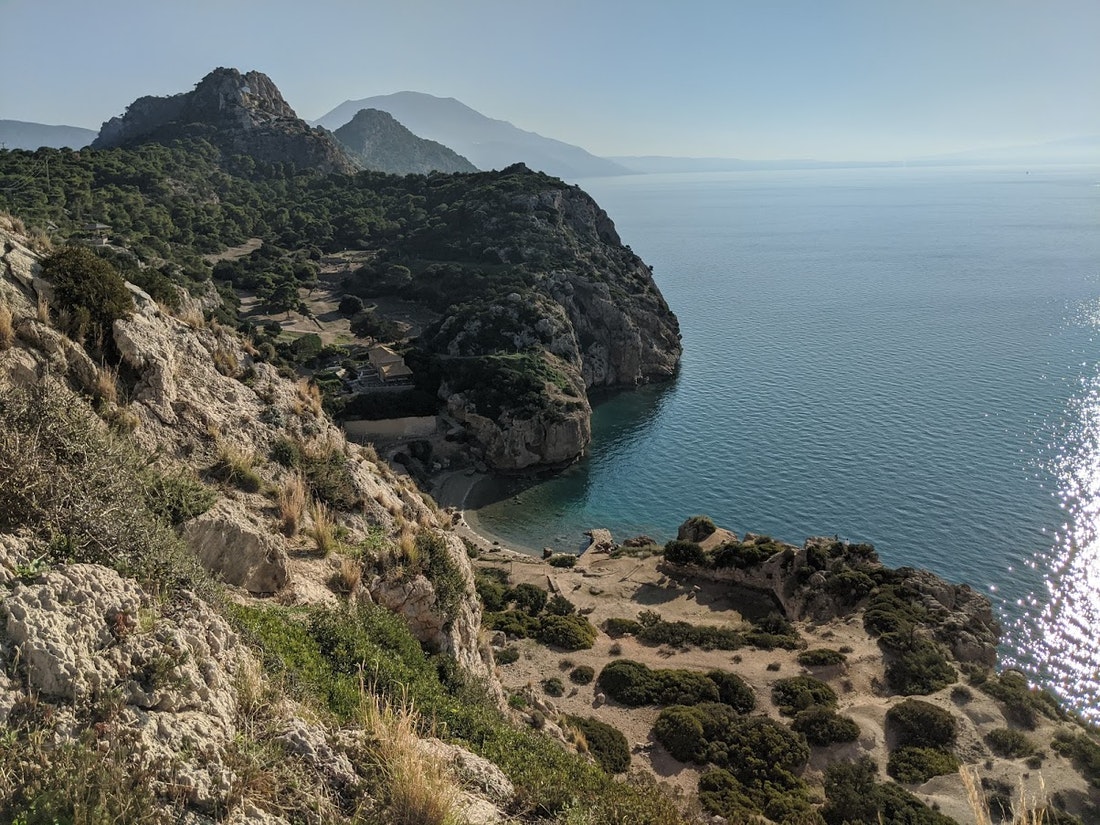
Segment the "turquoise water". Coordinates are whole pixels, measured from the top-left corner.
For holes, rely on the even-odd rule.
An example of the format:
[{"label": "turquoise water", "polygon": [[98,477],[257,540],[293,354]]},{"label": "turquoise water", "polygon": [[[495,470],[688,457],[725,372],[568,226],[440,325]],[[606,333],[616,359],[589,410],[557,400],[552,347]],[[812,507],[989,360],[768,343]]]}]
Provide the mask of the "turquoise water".
[{"label": "turquoise water", "polygon": [[994,599],[1007,626],[1004,655],[1085,708],[1097,706],[1100,647],[1100,347],[1100,168],[990,169],[830,170],[620,177],[581,182],[615,220],[622,238],[647,261],[683,328],[683,367],[673,384],[615,396],[596,406],[591,456],[554,479],[481,494],[501,498],[476,513],[488,531],[528,547],[577,548],[583,529],[606,526],[619,538],[644,533],[665,541],[686,516],[705,512],[733,530],[765,532],[792,542],[823,533],[874,543],[888,564],[926,567],[952,580],[968,582]]}]

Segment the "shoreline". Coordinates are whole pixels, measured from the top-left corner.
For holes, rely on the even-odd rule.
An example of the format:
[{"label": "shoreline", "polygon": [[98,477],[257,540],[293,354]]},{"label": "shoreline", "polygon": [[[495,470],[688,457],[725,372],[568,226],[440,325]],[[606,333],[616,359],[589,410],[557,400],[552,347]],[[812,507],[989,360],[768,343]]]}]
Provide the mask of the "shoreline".
[{"label": "shoreline", "polygon": [[470,507],[469,496],[476,486],[492,478],[489,474],[466,470],[456,470],[441,474],[434,479],[429,493],[442,509],[452,508],[459,518],[454,524],[454,528],[461,535],[479,545],[484,551],[505,550],[539,559],[542,555],[542,549],[515,542],[495,534],[485,526],[477,516],[477,509]]}]

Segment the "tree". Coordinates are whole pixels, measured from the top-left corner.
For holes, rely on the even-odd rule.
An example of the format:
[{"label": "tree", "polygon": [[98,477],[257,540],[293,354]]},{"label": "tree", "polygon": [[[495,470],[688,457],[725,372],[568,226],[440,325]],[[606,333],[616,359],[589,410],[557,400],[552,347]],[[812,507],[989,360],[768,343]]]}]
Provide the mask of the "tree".
[{"label": "tree", "polygon": [[133,309],[132,299],[123,279],[112,265],[85,247],[67,245],[44,260],[42,266],[42,276],[53,283],[56,307],[71,312],[72,324],[69,333],[81,340],[88,336],[100,341],[107,339],[115,320],[129,317]]}]

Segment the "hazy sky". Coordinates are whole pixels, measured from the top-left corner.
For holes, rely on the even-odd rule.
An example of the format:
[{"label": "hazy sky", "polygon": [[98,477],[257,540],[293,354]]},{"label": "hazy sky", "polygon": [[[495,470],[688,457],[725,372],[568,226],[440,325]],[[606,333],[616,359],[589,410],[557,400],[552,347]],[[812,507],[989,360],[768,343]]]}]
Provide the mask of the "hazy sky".
[{"label": "hazy sky", "polygon": [[0,0],[0,117],[96,128],[140,95],[185,92],[216,65],[266,72],[302,118],[315,119],[343,101],[408,89],[457,98],[485,114],[581,146],[597,154],[652,154],[762,158],[882,159],[1035,142],[1100,133],[1100,0],[716,0],[712,2],[625,0],[391,0]]}]

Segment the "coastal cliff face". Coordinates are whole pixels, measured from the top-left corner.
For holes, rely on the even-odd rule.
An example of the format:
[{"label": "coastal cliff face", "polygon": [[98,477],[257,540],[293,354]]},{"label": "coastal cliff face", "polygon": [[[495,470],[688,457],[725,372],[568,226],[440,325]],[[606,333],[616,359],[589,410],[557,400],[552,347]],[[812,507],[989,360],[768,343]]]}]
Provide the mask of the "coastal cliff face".
[{"label": "coastal cliff face", "polygon": [[[517,164],[465,192],[461,221],[467,229],[461,237],[421,238],[420,244],[445,245],[452,256],[471,259],[466,270],[485,271],[481,261],[490,260],[504,286],[456,306],[441,306],[444,317],[423,336],[425,346],[442,360],[446,378],[439,392],[448,402],[448,411],[466,426],[489,466],[501,473],[568,463],[583,454],[590,438],[588,390],[631,387],[674,377],[682,350],[678,322],[654,282],[649,268],[623,244],[607,214],[584,192]],[[508,358],[514,366],[526,357],[529,367],[503,376]],[[510,398],[493,390],[507,384]],[[414,281],[407,291],[414,294],[421,286]]]},{"label": "coastal cliff face", "polygon": [[243,74],[233,68],[219,68],[204,77],[192,91],[167,97],[145,96],[134,101],[124,114],[106,121],[91,146],[96,149],[134,146],[149,142],[166,143],[174,139],[190,137],[207,139],[229,154],[245,154],[263,162],[290,162],[301,168],[311,168],[326,172],[354,172],[358,166],[328,133],[310,127],[296,115],[272,81],[262,73],[253,71]]}]

